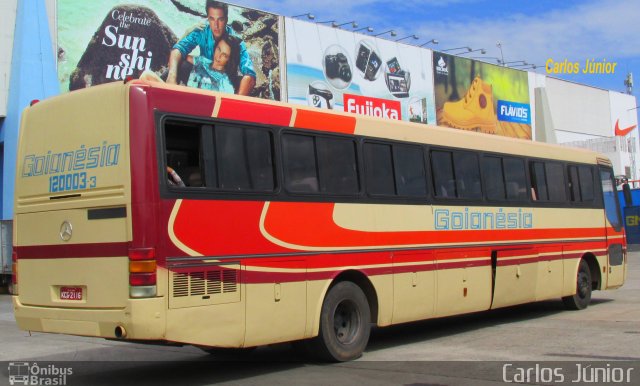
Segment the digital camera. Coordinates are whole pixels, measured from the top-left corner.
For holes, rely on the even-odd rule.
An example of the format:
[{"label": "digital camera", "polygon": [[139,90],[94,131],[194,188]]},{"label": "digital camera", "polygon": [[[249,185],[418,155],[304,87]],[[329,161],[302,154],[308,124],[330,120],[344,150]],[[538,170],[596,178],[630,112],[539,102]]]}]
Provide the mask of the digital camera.
[{"label": "digital camera", "polygon": [[363,77],[367,80],[372,81],[376,80],[378,74],[378,70],[381,68],[382,62],[378,54],[365,42],[360,42],[360,43],[356,57],[356,66],[362,73]]},{"label": "digital camera", "polygon": [[325,66],[326,76],[331,79],[335,79],[338,78],[347,83],[351,82],[352,74],[347,57],[342,53],[338,53],[333,55],[325,55]]},{"label": "digital camera", "polygon": [[398,98],[404,98],[408,97],[411,84],[411,79],[409,71],[404,71],[401,67],[397,59],[395,57],[387,61],[387,72],[385,72],[385,79],[388,89],[392,95]]}]

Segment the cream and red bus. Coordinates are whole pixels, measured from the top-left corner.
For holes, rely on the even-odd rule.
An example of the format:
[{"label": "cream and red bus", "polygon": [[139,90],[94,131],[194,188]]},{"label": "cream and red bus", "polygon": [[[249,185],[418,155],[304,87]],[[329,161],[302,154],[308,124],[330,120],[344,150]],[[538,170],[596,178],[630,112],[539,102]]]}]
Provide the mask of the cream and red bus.
[{"label": "cream and red bus", "polygon": [[14,310],[20,329],[144,342],[190,344],[207,349],[242,349],[279,342],[300,341],[323,359],[338,361],[354,359],[364,352],[372,324],[381,326],[492,309],[560,297],[570,309],[583,309],[590,303],[592,291],[616,288],[625,283],[626,247],[611,162],[594,152],[489,135],[317,109],[136,80],[76,91],[36,103],[24,111],[20,133],[15,198],[14,243]]}]

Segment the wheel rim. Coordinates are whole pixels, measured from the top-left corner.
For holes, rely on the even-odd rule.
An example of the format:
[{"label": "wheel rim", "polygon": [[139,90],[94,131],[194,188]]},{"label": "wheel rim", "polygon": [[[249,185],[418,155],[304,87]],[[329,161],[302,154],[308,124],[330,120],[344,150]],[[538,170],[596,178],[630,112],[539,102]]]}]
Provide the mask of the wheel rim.
[{"label": "wheel rim", "polygon": [[578,276],[577,286],[577,290],[578,296],[582,299],[586,298],[589,292],[589,286],[590,284],[586,273],[582,272],[580,272]]},{"label": "wheel rim", "polygon": [[333,325],[336,338],[339,343],[344,345],[352,343],[355,339],[357,337],[360,326],[360,313],[355,303],[351,301],[345,300],[338,304],[334,312]]}]

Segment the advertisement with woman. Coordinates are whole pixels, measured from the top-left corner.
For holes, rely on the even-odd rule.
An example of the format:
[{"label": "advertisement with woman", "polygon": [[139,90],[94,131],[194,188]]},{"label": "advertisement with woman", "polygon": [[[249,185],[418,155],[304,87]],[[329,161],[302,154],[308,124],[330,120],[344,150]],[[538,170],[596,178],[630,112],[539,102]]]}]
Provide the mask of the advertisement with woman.
[{"label": "advertisement with woman", "polygon": [[279,19],[276,15],[211,0],[128,0],[108,0],[97,2],[78,0],[58,0],[58,76],[62,92],[133,77],[224,92],[255,96],[267,99],[280,100],[279,35]]},{"label": "advertisement with woman", "polygon": [[287,58],[287,89],[289,102],[323,108],[422,123],[435,123],[435,106],[433,96],[432,67],[431,51],[405,44],[308,22],[285,18]]}]

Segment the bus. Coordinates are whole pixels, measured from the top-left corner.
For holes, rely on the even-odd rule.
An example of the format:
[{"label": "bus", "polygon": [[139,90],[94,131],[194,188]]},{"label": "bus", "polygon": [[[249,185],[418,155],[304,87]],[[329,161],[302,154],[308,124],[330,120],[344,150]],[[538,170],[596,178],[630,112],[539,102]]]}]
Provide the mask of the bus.
[{"label": "bus", "polygon": [[347,361],[363,355],[372,325],[382,326],[493,309],[560,297],[569,309],[587,308],[593,291],[622,287],[626,268],[626,245],[611,161],[589,151],[446,128],[329,111],[134,79],[79,90],[33,104],[24,110],[20,131],[16,182],[13,250],[15,318],[20,329],[139,342],[195,345],[209,351],[242,350],[273,343],[295,341],[325,361]]}]

